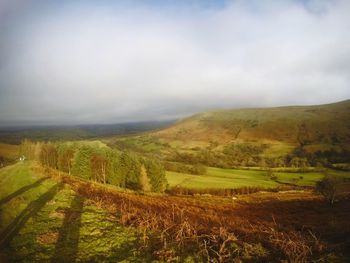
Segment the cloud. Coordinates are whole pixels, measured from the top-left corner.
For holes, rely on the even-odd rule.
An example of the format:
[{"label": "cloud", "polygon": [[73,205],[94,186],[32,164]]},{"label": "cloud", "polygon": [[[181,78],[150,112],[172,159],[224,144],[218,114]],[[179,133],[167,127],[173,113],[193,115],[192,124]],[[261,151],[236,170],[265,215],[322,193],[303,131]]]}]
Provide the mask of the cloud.
[{"label": "cloud", "polygon": [[350,5],[348,1],[234,1],[214,6],[189,5],[184,3],[177,5],[160,5],[157,1],[147,4],[135,1],[130,4],[113,4],[109,1],[89,2],[62,2],[59,6],[31,1],[24,6],[17,4],[10,15],[0,17],[3,27],[0,32],[0,122],[67,123],[96,123],[163,119],[177,117],[212,108],[324,103],[350,98],[350,54],[349,17]]}]

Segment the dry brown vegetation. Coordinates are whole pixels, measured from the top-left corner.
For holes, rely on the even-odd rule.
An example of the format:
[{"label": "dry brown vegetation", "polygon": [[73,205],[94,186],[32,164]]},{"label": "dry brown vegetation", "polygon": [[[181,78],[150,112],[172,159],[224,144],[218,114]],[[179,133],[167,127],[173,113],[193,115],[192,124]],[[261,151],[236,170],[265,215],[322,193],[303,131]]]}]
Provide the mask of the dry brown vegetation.
[{"label": "dry brown vegetation", "polygon": [[18,145],[14,145],[2,143],[0,143],[0,168],[9,164],[13,163],[19,156],[19,147]]},{"label": "dry brown vegetation", "polygon": [[350,225],[348,220],[350,213],[349,195],[345,195],[333,208],[323,201],[321,197],[310,191],[290,191],[275,193],[269,193],[265,192],[239,196],[237,200],[225,197],[202,196],[196,197],[161,195],[147,195],[121,192],[66,175],[60,178],[78,193],[92,200],[98,205],[104,208],[117,218],[121,224],[138,228],[144,244],[144,248],[150,250],[156,258],[170,262],[181,259],[185,255],[191,255],[200,260],[210,262],[308,262],[312,261],[325,262],[333,261],[335,256],[340,260],[350,256],[346,254],[349,243]]}]

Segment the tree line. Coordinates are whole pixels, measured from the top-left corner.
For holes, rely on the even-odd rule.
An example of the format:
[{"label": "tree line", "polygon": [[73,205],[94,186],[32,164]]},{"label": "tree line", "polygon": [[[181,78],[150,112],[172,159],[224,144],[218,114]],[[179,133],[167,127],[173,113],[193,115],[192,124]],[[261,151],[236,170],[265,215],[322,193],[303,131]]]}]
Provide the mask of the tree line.
[{"label": "tree line", "polygon": [[166,161],[163,163],[166,170],[168,171],[172,171],[180,173],[185,173],[195,175],[205,175],[207,172],[207,167],[201,164],[195,164],[191,165],[182,163],[172,162]]},{"label": "tree line", "polygon": [[298,147],[292,152],[283,156],[273,157],[266,156],[262,153],[269,147],[266,145],[234,144],[230,144],[223,147],[223,149],[217,151],[209,148],[205,149],[199,149],[193,152],[184,152],[174,151],[166,157],[167,161],[180,163],[184,163],[192,165],[196,165],[200,164],[208,166],[224,168],[249,167],[260,167],[283,168],[287,167],[303,169],[311,166],[314,167],[330,167],[331,169],[333,163],[346,163],[350,162],[350,152],[343,149],[338,151],[332,150],[325,151],[307,152],[303,147]]},{"label": "tree line", "polygon": [[53,143],[47,142],[33,142],[25,139],[21,144],[20,151],[26,158],[39,161],[44,166],[59,170],[70,175],[97,182],[135,190],[159,192],[163,192],[166,188],[167,182],[165,175],[165,170],[162,164],[159,160],[152,158],[144,158],[132,153],[125,151],[121,151],[104,146],[99,145],[98,143],[94,144],[81,142],[57,142]]}]

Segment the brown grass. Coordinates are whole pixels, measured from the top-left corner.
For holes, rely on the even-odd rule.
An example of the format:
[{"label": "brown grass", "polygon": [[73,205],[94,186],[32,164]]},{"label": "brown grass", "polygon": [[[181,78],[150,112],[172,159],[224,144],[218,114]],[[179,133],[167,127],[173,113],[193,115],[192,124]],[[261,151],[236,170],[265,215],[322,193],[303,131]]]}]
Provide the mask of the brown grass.
[{"label": "brown grass", "polygon": [[2,143],[0,143],[0,156],[1,156],[6,159],[13,160],[18,158],[19,154],[19,145],[14,145]]},{"label": "brown grass", "polygon": [[241,260],[245,262],[280,262],[284,260],[288,262],[309,262],[313,260],[327,260],[328,254],[346,254],[350,229],[349,221],[350,209],[349,196],[337,202],[333,208],[329,207],[321,198],[310,191],[273,193],[258,193],[240,196],[236,201],[226,197],[194,197],[159,195],[145,195],[134,193],[124,193],[69,176],[63,176],[62,180],[69,185],[78,193],[92,200],[112,214],[117,215],[122,225],[138,227],[145,246],[152,250],[156,258],[167,261],[175,260],[179,255],[194,254],[202,260],[210,262],[229,262]]},{"label": "brown grass", "polygon": [[56,243],[58,238],[58,232],[55,232],[51,231],[37,236],[36,239],[38,243],[43,244],[49,244]]}]

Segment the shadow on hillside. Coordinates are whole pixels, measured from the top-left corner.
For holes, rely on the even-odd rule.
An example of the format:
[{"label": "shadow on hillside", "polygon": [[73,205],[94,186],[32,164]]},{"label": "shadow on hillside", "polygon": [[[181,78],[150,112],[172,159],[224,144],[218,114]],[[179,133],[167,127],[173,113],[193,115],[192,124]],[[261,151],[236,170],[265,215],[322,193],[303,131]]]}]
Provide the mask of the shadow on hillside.
[{"label": "shadow on hillside", "polygon": [[350,198],[339,199],[332,208],[325,200],[308,200],[304,199],[296,200],[273,200],[251,203],[245,206],[241,206],[234,209],[235,213],[249,222],[254,225],[267,225],[283,231],[298,231],[302,233],[309,233],[309,231],[316,234],[329,242],[341,244],[350,244],[350,225],[348,219],[350,215]]},{"label": "shadow on hillside", "polygon": [[62,227],[61,227],[56,245],[54,254],[50,262],[75,262],[78,250],[81,223],[81,219],[84,202],[85,199],[81,196],[78,195],[73,198],[70,205],[70,208],[66,209]]},{"label": "shadow on hillside", "polygon": [[18,196],[27,191],[33,188],[37,187],[41,185],[43,181],[47,180],[50,177],[44,177],[42,178],[41,178],[35,182],[31,184],[25,186],[21,188],[7,196],[0,200],[0,206],[8,202],[17,196]]},{"label": "shadow on hillside", "polygon": [[48,201],[52,200],[59,190],[63,188],[63,183],[59,183],[51,187],[47,192],[42,195],[36,200],[32,201],[12,222],[12,223],[8,225],[0,235],[0,248],[6,248],[12,240],[19,232],[29,219],[38,213],[45,205]]}]

